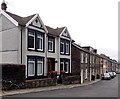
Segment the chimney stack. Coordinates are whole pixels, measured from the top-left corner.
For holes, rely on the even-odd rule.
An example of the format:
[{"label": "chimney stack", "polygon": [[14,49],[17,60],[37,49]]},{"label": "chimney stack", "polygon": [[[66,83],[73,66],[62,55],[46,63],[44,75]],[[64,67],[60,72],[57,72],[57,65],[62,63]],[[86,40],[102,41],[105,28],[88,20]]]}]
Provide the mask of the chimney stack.
[{"label": "chimney stack", "polygon": [[3,1],[3,3],[1,5],[1,9],[5,11],[6,11],[7,7],[7,5],[4,0]]}]

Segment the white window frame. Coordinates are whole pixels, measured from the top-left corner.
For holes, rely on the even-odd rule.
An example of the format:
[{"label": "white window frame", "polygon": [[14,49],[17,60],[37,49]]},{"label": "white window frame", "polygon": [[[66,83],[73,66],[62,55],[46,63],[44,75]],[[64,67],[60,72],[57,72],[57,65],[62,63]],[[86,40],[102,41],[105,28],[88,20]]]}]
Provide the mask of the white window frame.
[{"label": "white window frame", "polygon": [[[28,45],[28,49],[33,50],[35,50],[35,32],[28,32],[28,38],[30,36],[34,37],[34,48],[29,48],[29,47]],[[29,45],[29,42],[28,43]]]},{"label": "white window frame", "polygon": [[86,67],[85,72],[85,79],[89,78],[87,77],[87,73],[88,71]]},{"label": "white window frame", "polygon": [[[40,74],[38,74],[38,72],[37,70],[37,75],[38,76],[43,75],[43,59],[39,59],[41,60],[37,60],[37,64],[38,65],[39,62],[40,63],[42,64],[42,73]],[[37,69],[38,71],[38,66],[37,67]]]},{"label": "white window frame", "polygon": [[[36,49],[39,51],[43,51],[43,36],[40,34],[38,34],[37,37],[37,39],[42,40],[42,47],[41,45],[42,49],[38,48]],[[40,43],[38,46],[40,47]]]},{"label": "white window frame", "polygon": [[63,49],[62,53],[60,49],[60,53],[63,54],[64,54],[64,42],[60,42],[60,47],[62,43],[63,47],[62,51]]},{"label": "white window frame", "polygon": [[[48,39],[48,51],[49,51],[53,52],[53,48],[54,50],[53,45],[54,43],[52,38],[50,39]],[[52,50],[49,49],[49,43],[52,43]]]},{"label": "white window frame", "polygon": [[88,55],[89,54],[86,54],[85,59],[85,63],[87,63]]},{"label": "white window frame", "polygon": [[64,53],[69,54],[69,43],[66,43],[65,48],[66,46],[66,52]]},{"label": "white window frame", "polygon": [[81,63],[84,63],[84,59],[83,61],[84,58],[83,56],[84,56],[82,52],[81,55]]},{"label": "white window frame", "polygon": [[[32,60],[28,60],[28,65],[29,63],[34,63],[34,74],[33,75],[29,75],[29,73],[28,73],[28,78],[29,76],[35,76],[35,61],[32,61]],[[29,65],[27,70],[29,70]],[[28,72],[30,72],[28,71]]]},{"label": "white window frame", "polygon": [[[64,73],[68,73],[69,71],[69,62],[65,62],[65,66],[67,63],[67,71]],[[65,68],[64,69],[65,71]]]}]

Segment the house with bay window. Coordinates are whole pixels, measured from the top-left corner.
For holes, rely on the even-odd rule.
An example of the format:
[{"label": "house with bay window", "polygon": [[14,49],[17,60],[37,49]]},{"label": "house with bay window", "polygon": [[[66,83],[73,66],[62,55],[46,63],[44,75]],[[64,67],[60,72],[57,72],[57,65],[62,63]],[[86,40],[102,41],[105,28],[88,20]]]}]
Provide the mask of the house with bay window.
[{"label": "house with bay window", "polygon": [[26,79],[46,78],[51,72],[52,71],[56,71],[58,75],[60,75],[60,71],[65,71],[66,74],[70,74],[71,72],[71,37],[68,31],[67,27],[58,28],[54,29],[50,27],[46,26],[45,26],[40,17],[39,14],[35,14],[30,16],[24,17],[19,16],[9,12],[5,9],[1,9],[3,10],[0,10],[0,22],[2,22],[2,26],[0,26],[0,40],[2,41],[0,45],[0,54],[1,56],[0,63],[22,64],[24,64],[26,65]]},{"label": "house with bay window", "polygon": [[61,71],[65,71],[66,74],[70,74],[71,72],[71,38],[69,33],[67,29],[67,27],[63,27],[54,29],[48,26],[46,26],[46,27],[48,31],[47,37],[48,41],[48,46],[47,44],[48,48],[47,54],[48,68],[48,74],[51,71],[57,71],[59,75],[60,73],[61,75]]}]

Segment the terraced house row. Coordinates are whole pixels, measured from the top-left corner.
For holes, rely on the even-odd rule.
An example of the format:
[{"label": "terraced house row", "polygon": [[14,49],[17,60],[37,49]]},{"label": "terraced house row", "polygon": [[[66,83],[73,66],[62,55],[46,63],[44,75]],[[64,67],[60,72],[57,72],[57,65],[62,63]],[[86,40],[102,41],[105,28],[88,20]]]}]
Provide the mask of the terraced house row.
[{"label": "terraced house row", "polygon": [[[67,27],[63,27],[54,29],[48,26],[44,25],[44,24],[39,15],[40,14],[36,14],[26,17],[22,17],[6,11],[7,5],[3,2],[1,6],[0,17],[0,24],[1,22],[0,31],[0,41],[2,41],[0,45],[0,52],[1,56],[0,63],[5,64],[24,64],[25,66],[24,72],[25,74],[25,82],[35,81],[41,79],[54,78],[53,74],[56,74],[57,78],[60,79],[65,78],[62,83],[72,83],[75,81],[79,83],[84,83],[85,81],[89,81],[94,79],[96,78],[100,78],[100,76],[103,72],[110,71],[116,71],[117,61],[111,59],[107,56],[102,54],[100,55],[97,54],[97,49],[95,49],[89,46],[83,47],[80,46],[76,44],[74,40],[72,39]],[[20,72],[18,69],[18,73]]]}]

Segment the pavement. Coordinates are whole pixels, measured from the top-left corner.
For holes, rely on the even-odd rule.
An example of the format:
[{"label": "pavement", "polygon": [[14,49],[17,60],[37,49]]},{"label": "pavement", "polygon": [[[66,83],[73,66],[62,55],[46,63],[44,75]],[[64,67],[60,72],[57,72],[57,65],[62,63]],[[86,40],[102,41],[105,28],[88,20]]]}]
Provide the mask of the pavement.
[{"label": "pavement", "polygon": [[94,80],[96,81],[88,81],[81,84],[75,84],[65,85],[59,84],[55,86],[44,87],[34,88],[28,89],[30,88],[25,89],[21,89],[8,91],[0,91],[0,96],[14,95],[17,94],[29,93],[36,92],[47,91],[59,89],[70,88],[78,87],[83,86],[89,85],[97,82],[101,80],[99,79]]}]

